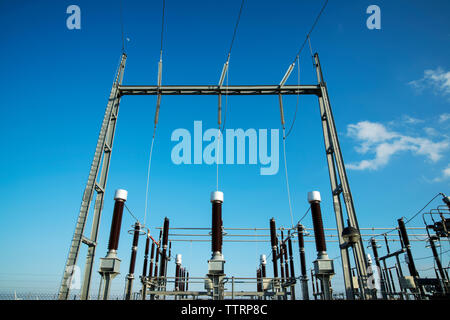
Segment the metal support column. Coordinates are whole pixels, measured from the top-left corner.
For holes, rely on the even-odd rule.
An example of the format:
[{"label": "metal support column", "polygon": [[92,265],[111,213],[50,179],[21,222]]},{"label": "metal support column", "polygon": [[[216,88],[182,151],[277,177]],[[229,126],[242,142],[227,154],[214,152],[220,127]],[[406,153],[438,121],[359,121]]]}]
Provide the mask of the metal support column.
[{"label": "metal support column", "polygon": [[[123,53],[115,80],[112,87],[98,139],[93,161],[92,162],[87,183],[83,194],[82,201],[65,268],[59,292],[58,299],[63,300],[68,300],[72,275],[78,259],[81,243],[85,243],[89,246],[86,261],[84,276],[81,291],[81,299],[88,299],[92,272],[97,242],[98,231],[107,180],[116,125],[120,101],[120,93],[119,88],[122,83],[127,55]],[[97,193],[94,206],[94,215],[91,230],[90,239],[86,239],[83,234],[85,229],[90,206],[94,197],[94,191]],[[97,180],[101,166],[101,171],[99,180]],[[100,165],[103,158],[102,166]]]},{"label": "metal support column", "polygon": [[[317,52],[314,56],[317,77],[321,92],[319,97],[319,101],[327,159],[333,198],[333,203],[336,217],[338,236],[341,247],[341,255],[343,267],[344,281],[347,299],[354,299],[353,294],[352,279],[350,271],[350,263],[347,248],[342,248],[345,242],[342,236],[342,232],[344,228],[344,222],[340,200],[340,195],[343,194],[343,198],[347,213],[349,223],[349,227],[353,227],[359,231],[359,227],[354,207],[353,200],[347,177],[334,120],[328,95],[326,84],[324,80],[318,55]],[[362,241],[362,237],[352,246],[358,273],[358,277],[362,280],[364,286],[360,287],[362,300],[370,298],[369,290],[367,290],[367,263]],[[340,184],[338,184],[336,169],[339,177]]]}]

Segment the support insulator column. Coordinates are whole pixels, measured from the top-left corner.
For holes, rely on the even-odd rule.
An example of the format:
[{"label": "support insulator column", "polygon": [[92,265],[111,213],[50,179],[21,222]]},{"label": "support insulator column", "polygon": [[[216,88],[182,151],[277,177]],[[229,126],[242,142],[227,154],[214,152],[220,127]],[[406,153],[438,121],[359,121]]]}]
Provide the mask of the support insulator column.
[{"label": "support insulator column", "polygon": [[222,213],[223,193],[219,191],[211,193],[212,213],[212,252],[213,256],[218,253],[218,254],[222,254]]},{"label": "support insulator column", "polygon": [[102,278],[101,280],[98,299],[108,300],[111,282],[120,272],[120,264],[121,260],[117,258],[117,251],[119,242],[123,211],[127,197],[127,190],[117,189],[114,198],[115,202],[108,246],[108,251],[106,257],[100,259],[100,267],[99,272]]},{"label": "support insulator column", "polygon": [[295,286],[296,280],[294,266],[293,253],[292,246],[292,242],[291,238],[290,231],[288,231],[288,247],[289,255],[290,275],[290,281],[292,282],[291,289],[291,300],[295,300]]},{"label": "support insulator column", "polygon": [[271,240],[272,254],[273,270],[274,278],[277,278],[278,276],[277,259],[277,244],[276,227],[274,218],[273,217],[270,221],[270,230]]},{"label": "support insulator column", "polygon": [[176,265],[175,278],[175,291],[180,291],[180,270],[182,261],[182,257],[181,254],[177,254],[176,257],[176,262],[175,260]]},{"label": "support insulator column", "polygon": [[431,236],[429,239],[430,246],[432,250],[433,254],[439,273],[443,286],[443,292],[445,293],[449,293],[449,282],[446,273],[445,273],[443,268],[435,245],[435,241],[438,240],[438,236]]},{"label": "support insulator column", "polygon": [[266,267],[267,261],[266,256],[267,255],[264,254],[260,255],[260,261],[262,276],[264,279],[266,276]]},{"label": "support insulator column", "polygon": [[[403,218],[399,219],[398,220],[398,224],[403,244],[406,250],[407,258],[407,262],[410,273],[410,274],[414,279],[416,282],[419,277],[412,254],[411,249],[411,247]],[[422,296],[424,295],[424,291],[422,287],[419,284],[418,288],[421,295]]]},{"label": "support insulator column", "polygon": [[306,267],[306,262],[304,244],[304,233],[305,229],[303,225],[299,224],[297,227],[298,234],[299,252],[300,258],[301,274],[301,280],[302,290],[303,300],[309,300],[308,279]]},{"label": "support insulator column", "polygon": [[162,244],[162,251],[160,265],[160,277],[164,277],[165,276],[166,264],[167,255],[168,243],[169,221],[170,220],[166,217],[164,220]]},{"label": "support insulator column", "polygon": [[212,296],[213,300],[222,300],[224,296],[224,287],[223,280],[225,276],[224,271],[224,267],[225,261],[222,252],[223,225],[222,216],[222,205],[225,197],[221,191],[215,191],[211,193],[210,200],[212,204],[212,215],[211,238],[212,257],[208,262],[208,277],[205,281],[205,286],[209,291],[212,290]]},{"label": "support insulator column", "polygon": [[136,222],[134,228],[133,240],[132,247],[132,251],[130,261],[129,272],[127,276],[127,281],[125,293],[125,300],[130,300],[131,298],[132,290],[132,286],[134,278],[134,273],[135,267],[136,257],[138,246],[139,234],[141,226],[138,222]]},{"label": "support insulator column", "polygon": [[310,204],[314,230],[317,253],[317,258],[314,262],[315,273],[317,278],[321,279],[321,286],[323,289],[323,300],[332,300],[330,280],[334,273],[333,260],[329,259],[326,249],[326,245],[321,210],[320,205],[321,199],[319,191],[313,191],[308,193],[308,201]]},{"label": "support insulator column", "polygon": [[144,256],[143,272],[142,273],[141,280],[143,285],[142,290],[142,300],[144,300],[146,299],[147,285],[147,270],[150,241],[150,235],[151,234],[147,233],[146,240]]}]

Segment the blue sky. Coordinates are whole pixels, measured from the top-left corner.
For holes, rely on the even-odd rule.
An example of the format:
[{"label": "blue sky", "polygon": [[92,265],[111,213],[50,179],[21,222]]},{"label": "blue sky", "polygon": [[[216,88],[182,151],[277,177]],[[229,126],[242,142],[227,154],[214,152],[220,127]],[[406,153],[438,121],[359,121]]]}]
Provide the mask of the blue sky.
[{"label": "blue sky", "polygon": [[[108,96],[121,52],[119,1],[24,1],[0,1],[2,52],[0,142],[1,149],[0,170],[3,209],[0,215],[2,256],[0,267],[0,291],[56,291],[59,285]],[[319,53],[330,96],[360,227],[394,227],[398,218],[412,216],[438,192],[450,193],[450,73],[450,54],[449,1],[335,1],[331,0],[311,38],[313,49]],[[216,167],[207,165],[173,165],[170,156],[173,145],[170,136],[177,127],[192,131],[194,120],[202,120],[204,129],[216,127],[217,97],[174,96],[162,98],[159,128],[153,154],[147,224],[154,230],[168,216],[172,227],[208,227],[210,223],[209,193],[215,189]],[[279,84],[322,5],[322,1],[249,1],[245,4],[230,62],[229,84]],[[217,84],[228,50],[240,1],[169,1],[166,5],[163,84]],[[146,176],[156,97],[127,96],[122,99],[95,261],[105,255],[115,189],[122,188],[129,190],[128,206],[141,219],[144,214]],[[220,168],[220,188],[224,193],[223,219],[225,227],[268,227],[270,218],[275,217],[280,227],[291,224],[280,151],[280,171],[274,176],[261,176],[257,165],[228,165]],[[317,98],[302,95],[294,128],[287,140],[287,154],[294,218],[298,220],[308,208],[306,193],[312,190],[321,191],[325,227],[335,227]],[[128,56],[124,84],[156,84],[161,25],[161,1],[124,0],[124,24]],[[276,96],[228,97],[227,128],[280,129],[278,101]],[[261,253],[269,254],[269,243],[234,244],[225,242],[226,273],[231,276],[253,276]],[[210,254],[210,243],[173,243],[173,252],[182,254],[185,265],[197,276],[205,275]],[[123,259],[122,274],[115,280],[114,291],[122,293],[132,239],[126,232],[134,221],[127,213],[124,218],[118,254]],[[300,58],[300,83],[316,84],[309,53],[305,48]],[[71,3],[81,7],[81,30],[67,30],[66,9]],[[368,30],[366,8],[375,3],[381,8],[381,30]],[[296,97],[285,97],[286,122],[290,125],[295,111]],[[432,255],[422,242],[414,242],[413,249],[418,258]],[[314,243],[308,243],[309,268],[315,256]],[[340,291],[342,279],[337,261],[336,291]],[[337,244],[329,242],[330,257],[338,256]],[[143,252],[142,237],[137,267],[140,274]],[[94,274],[92,294],[96,292],[100,276]],[[422,269],[432,266],[432,259],[418,263]],[[296,68],[287,84],[297,84]],[[423,226],[418,217],[408,226]],[[312,227],[309,215],[303,222]],[[437,199],[430,207],[440,204]]]}]

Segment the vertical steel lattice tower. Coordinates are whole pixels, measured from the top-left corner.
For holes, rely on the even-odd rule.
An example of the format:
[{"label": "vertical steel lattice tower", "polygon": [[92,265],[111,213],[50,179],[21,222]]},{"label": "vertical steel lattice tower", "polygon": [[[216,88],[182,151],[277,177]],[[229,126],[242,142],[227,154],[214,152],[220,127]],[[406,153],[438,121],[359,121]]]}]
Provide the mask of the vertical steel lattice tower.
[{"label": "vertical steel lattice tower", "polygon": [[[100,219],[104,200],[104,196],[107,180],[109,168],[120,101],[120,92],[119,87],[122,83],[127,55],[123,53],[120,62],[107,105],[99,135],[85,190],[83,194],[81,206],[66,263],[58,297],[61,301],[69,298],[73,274],[76,267],[80,249],[82,242],[88,246],[83,282],[81,288],[81,299],[89,299],[90,282],[93,268]],[[89,210],[94,198],[94,191],[96,193],[90,238],[86,238],[84,235]]]}]

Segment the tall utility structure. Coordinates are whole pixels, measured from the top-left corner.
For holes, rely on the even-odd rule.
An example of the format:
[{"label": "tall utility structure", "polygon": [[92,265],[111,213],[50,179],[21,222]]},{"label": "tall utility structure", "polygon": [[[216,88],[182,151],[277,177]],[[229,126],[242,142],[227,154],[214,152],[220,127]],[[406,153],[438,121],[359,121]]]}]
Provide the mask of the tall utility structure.
[{"label": "tall utility structure", "polygon": [[[82,202],[65,266],[64,272],[59,292],[58,298],[62,300],[68,300],[70,292],[70,285],[75,267],[77,263],[82,242],[88,246],[88,250],[84,272],[84,277],[81,289],[81,299],[85,300],[89,298],[90,284],[93,268],[100,220],[103,207],[104,197],[110,163],[121,95],[120,88],[123,79],[127,55],[123,53],[111,91],[98,138],[94,158],[91,165],[88,178],[82,198]],[[93,211],[93,219],[91,227],[91,233],[89,238],[85,237],[84,233],[91,204],[94,198],[94,192],[96,193]]]},{"label": "tall utility structure", "polygon": [[[349,225],[359,231],[359,227],[347,177],[327,90],[323,76],[317,52],[314,56],[318,84],[314,85],[203,85],[122,85],[127,55],[123,54],[112,88],[102,125],[88,179],[82,199],[81,207],[70,248],[59,293],[59,299],[68,299],[73,270],[73,266],[77,264],[81,243],[89,245],[81,293],[81,299],[88,299],[98,231],[110,161],[120,101],[123,95],[155,95],[160,97],[164,95],[295,95],[314,95],[318,97],[332,192],[333,202],[337,225],[347,298],[353,299],[352,280],[349,253],[341,233],[345,229],[341,196],[345,204]],[[359,277],[364,283],[362,290],[366,292],[367,266],[362,240],[352,246]],[[94,192],[96,192],[93,221],[91,229],[91,236],[88,238],[83,235],[90,206],[94,198]]]},{"label": "tall utility structure", "polygon": [[[340,145],[329,98],[326,84],[323,75],[318,54],[314,53],[314,60],[320,93],[318,95],[324,140],[330,179],[330,181],[337,227],[337,231],[340,245],[346,295],[347,299],[354,299],[351,270],[351,266],[349,258],[348,247],[342,235],[344,228],[344,219],[341,201],[341,194],[345,204],[347,215],[348,227],[352,227],[359,232],[359,226],[350,189]],[[370,297],[367,287],[367,262],[362,239],[361,237],[352,247],[359,278],[362,284],[360,287],[362,300]]]}]

